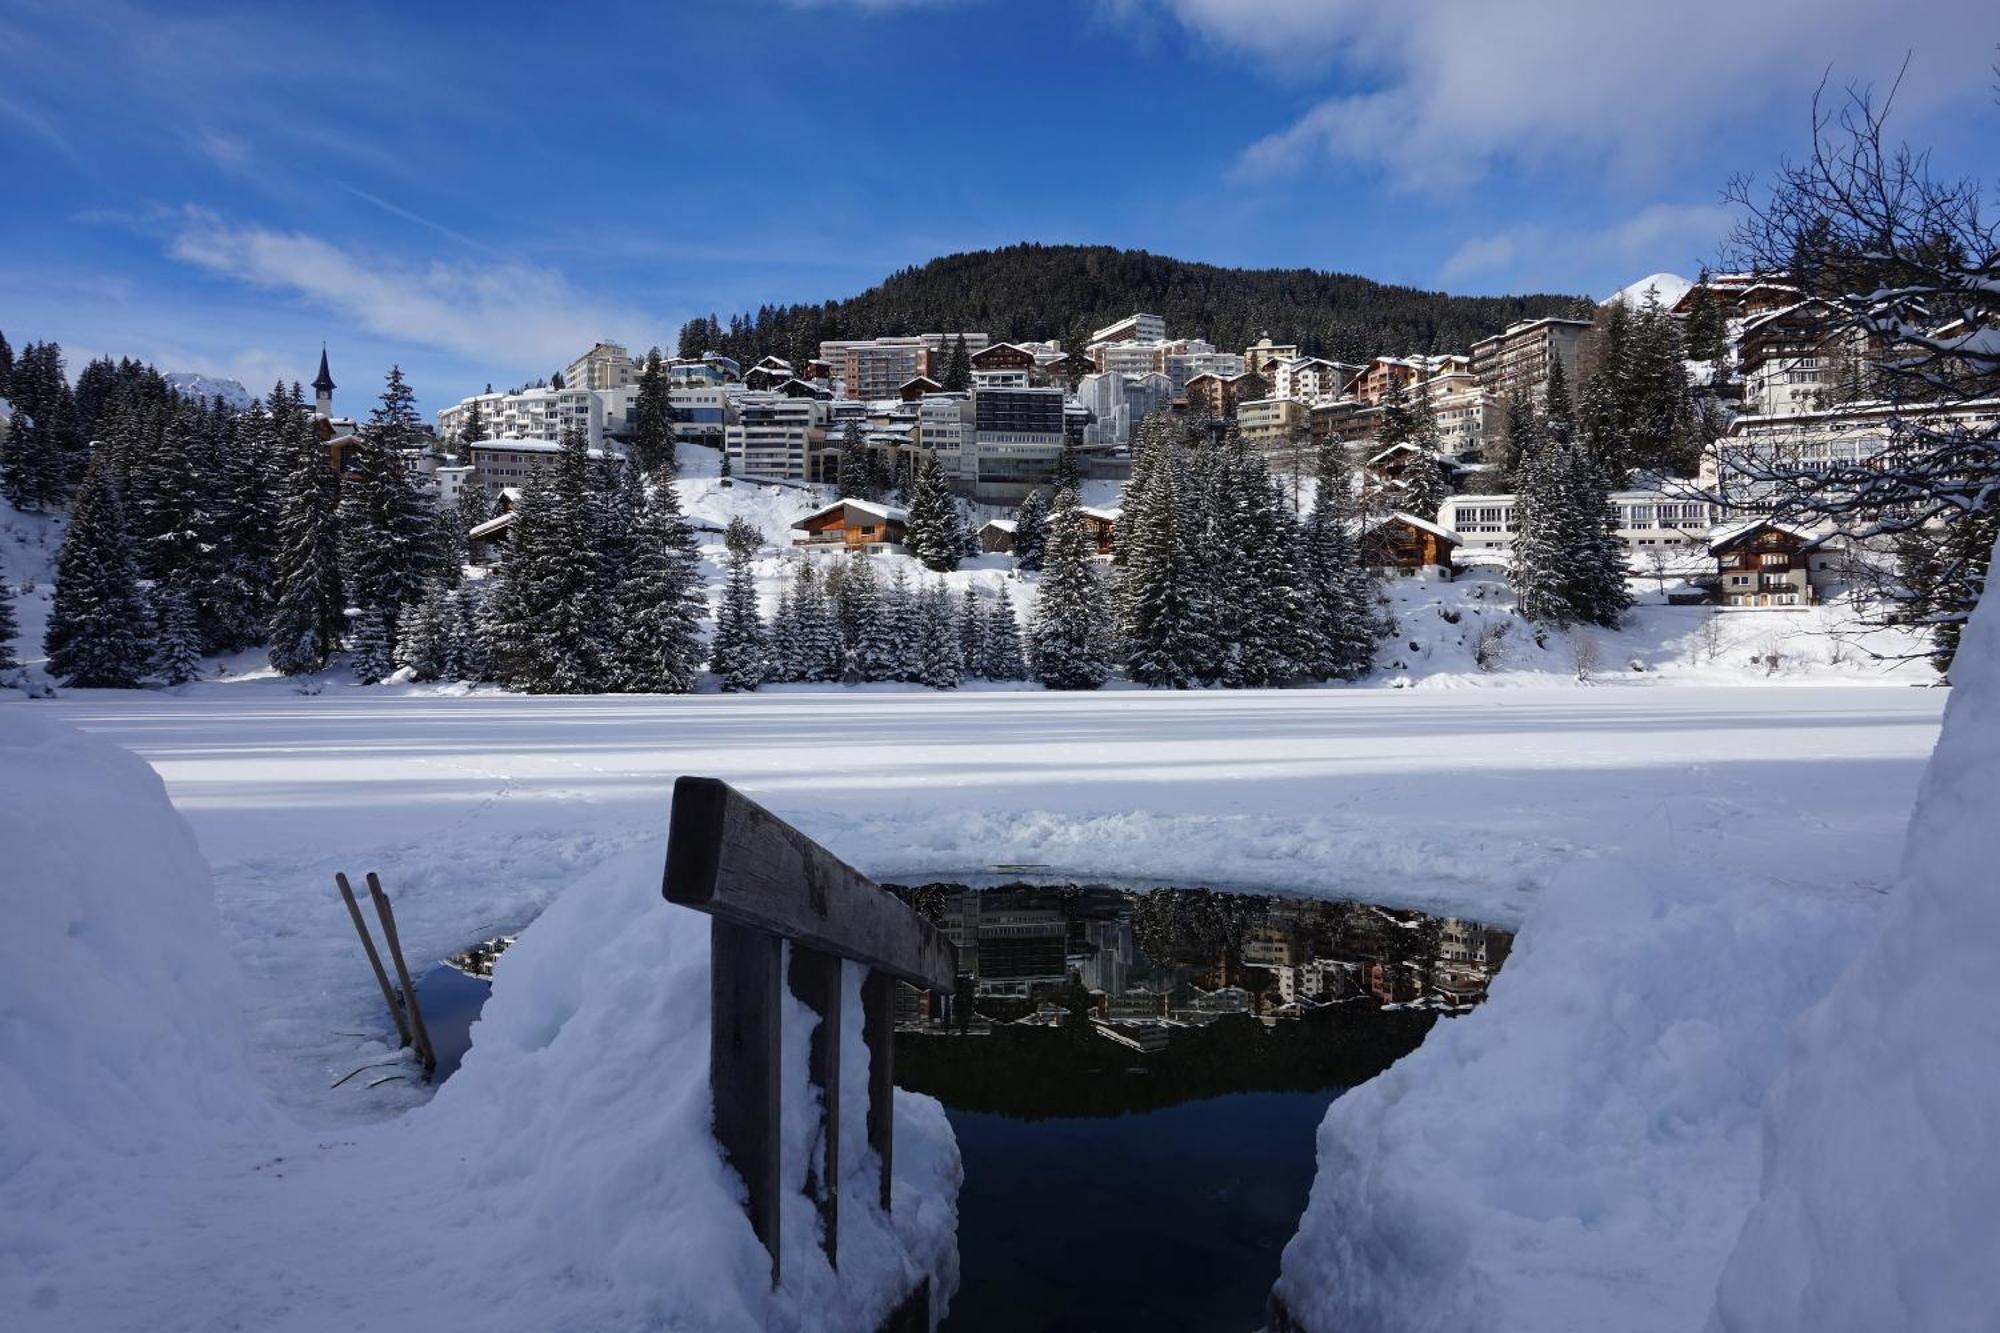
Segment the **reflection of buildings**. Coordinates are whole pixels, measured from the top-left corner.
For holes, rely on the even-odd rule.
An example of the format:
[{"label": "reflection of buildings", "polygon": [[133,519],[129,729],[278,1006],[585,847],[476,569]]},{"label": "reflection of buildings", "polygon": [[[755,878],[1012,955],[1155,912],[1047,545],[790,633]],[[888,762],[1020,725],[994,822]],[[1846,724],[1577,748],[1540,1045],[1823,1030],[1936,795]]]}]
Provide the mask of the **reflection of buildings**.
[{"label": "reflection of buildings", "polygon": [[[1168,889],[1141,894],[1103,888],[1013,886],[985,891],[934,886],[941,927],[959,948],[961,971],[971,979],[978,1014],[953,1016],[980,1033],[999,1025],[1062,1026],[1079,989],[1088,995],[1088,1015],[1100,1037],[1139,1052],[1159,1050],[1174,1034],[1240,1014],[1261,1017],[1268,1025],[1338,1004],[1407,1005],[1453,1011],[1479,1002],[1512,937],[1478,922],[1345,902],[1273,898]],[[899,1002],[898,1021],[913,1028],[944,1024],[948,1005],[913,993]]]}]

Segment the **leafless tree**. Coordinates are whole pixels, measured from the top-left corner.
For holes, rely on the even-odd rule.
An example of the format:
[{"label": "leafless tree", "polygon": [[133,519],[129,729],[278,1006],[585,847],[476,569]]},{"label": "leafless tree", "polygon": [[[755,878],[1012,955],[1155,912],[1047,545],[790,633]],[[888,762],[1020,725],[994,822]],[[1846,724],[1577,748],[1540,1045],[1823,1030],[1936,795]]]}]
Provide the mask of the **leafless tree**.
[{"label": "leafless tree", "polygon": [[1934,176],[1928,152],[1890,141],[1886,127],[1896,97],[1853,88],[1832,107],[1823,86],[1813,100],[1810,154],[1781,168],[1767,188],[1738,177],[1725,196],[1743,210],[1726,255],[1732,266],[1794,285],[1824,335],[1822,345],[1860,363],[1845,378],[1864,386],[1871,403],[1837,423],[1807,419],[1792,438],[1725,439],[1717,446],[1718,497],[1727,503],[1765,508],[1780,520],[1831,521],[1864,545],[1895,554],[1891,575],[1872,590],[1887,622],[1929,626],[1941,670],[1955,649],[1958,627],[1977,600],[2000,521],[2000,306],[2000,226],[1986,216],[1979,183]]}]

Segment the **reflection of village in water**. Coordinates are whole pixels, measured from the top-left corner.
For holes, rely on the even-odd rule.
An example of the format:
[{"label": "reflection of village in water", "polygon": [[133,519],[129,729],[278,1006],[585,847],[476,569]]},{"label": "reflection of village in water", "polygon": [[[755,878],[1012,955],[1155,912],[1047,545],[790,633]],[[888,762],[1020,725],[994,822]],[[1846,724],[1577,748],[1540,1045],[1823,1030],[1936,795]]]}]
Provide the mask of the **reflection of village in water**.
[{"label": "reflection of village in water", "polygon": [[[1512,944],[1511,934],[1476,922],[1360,903],[1164,888],[1138,892],[1103,886],[1015,885],[984,889],[934,884],[893,888],[958,944],[961,974],[955,995],[898,988],[898,1081],[958,1106],[1042,1115],[1133,1110],[1226,1091],[1350,1086],[1372,1076],[1419,1042],[1437,1017],[1476,1006]],[[1089,1076],[1125,1086],[1090,1095],[1054,1082]]]}]

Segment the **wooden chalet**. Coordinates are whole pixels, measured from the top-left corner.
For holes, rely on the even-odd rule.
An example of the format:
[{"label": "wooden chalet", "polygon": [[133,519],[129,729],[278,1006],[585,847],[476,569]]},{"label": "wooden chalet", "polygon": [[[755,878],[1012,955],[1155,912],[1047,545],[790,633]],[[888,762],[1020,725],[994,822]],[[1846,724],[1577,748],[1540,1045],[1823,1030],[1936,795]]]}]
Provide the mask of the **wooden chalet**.
[{"label": "wooden chalet", "polygon": [[1805,528],[1761,518],[1713,533],[1708,550],[1718,563],[1718,596],[1724,606],[1747,608],[1805,608],[1817,600],[1812,567],[1812,554],[1824,540]]},{"label": "wooden chalet", "polygon": [[807,550],[844,550],[859,549],[872,553],[900,553],[905,543],[908,517],[906,509],[845,497],[791,524],[794,547]]},{"label": "wooden chalet", "polygon": [[989,519],[979,530],[979,540],[982,551],[988,553],[1012,554],[1014,546],[1014,538],[1017,527],[1016,521],[1012,519]]},{"label": "wooden chalet", "polygon": [[1084,523],[1086,538],[1093,544],[1095,556],[1109,558],[1113,551],[1116,525],[1122,511],[1116,508],[1098,508],[1085,506],[1078,508]]},{"label": "wooden chalet", "polygon": [[1010,343],[993,343],[969,355],[969,364],[973,371],[1018,371],[1031,374],[1037,370],[1038,365],[1036,356],[1032,351]]},{"label": "wooden chalet", "polygon": [[1189,408],[1221,417],[1233,417],[1238,403],[1265,398],[1270,394],[1269,382],[1262,376],[1248,371],[1234,376],[1225,376],[1212,372],[1205,372],[1188,379],[1185,392]]},{"label": "wooden chalet", "polygon": [[903,382],[898,389],[898,395],[901,400],[907,402],[915,402],[926,395],[943,391],[943,384],[927,375],[919,375]]},{"label": "wooden chalet", "polygon": [[1403,511],[1392,511],[1388,515],[1363,526],[1360,537],[1361,560],[1364,567],[1404,577],[1433,576],[1451,577],[1453,552],[1463,543],[1457,532]]}]

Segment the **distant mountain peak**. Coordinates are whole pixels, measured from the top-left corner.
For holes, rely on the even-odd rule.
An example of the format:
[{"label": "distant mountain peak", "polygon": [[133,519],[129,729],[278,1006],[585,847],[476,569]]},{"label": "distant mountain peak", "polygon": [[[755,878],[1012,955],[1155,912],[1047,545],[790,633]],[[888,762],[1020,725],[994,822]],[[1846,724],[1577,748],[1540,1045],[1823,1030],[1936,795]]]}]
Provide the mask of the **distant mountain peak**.
[{"label": "distant mountain peak", "polygon": [[253,397],[242,383],[234,379],[212,377],[192,372],[171,372],[162,376],[168,385],[185,398],[205,402],[219,396],[232,410],[241,411],[248,409]]},{"label": "distant mountain peak", "polygon": [[1671,272],[1659,272],[1640,279],[1606,298],[1605,305],[1622,299],[1627,305],[1636,309],[1644,303],[1647,289],[1656,289],[1660,305],[1664,308],[1671,308],[1694,287],[1694,282]]}]

